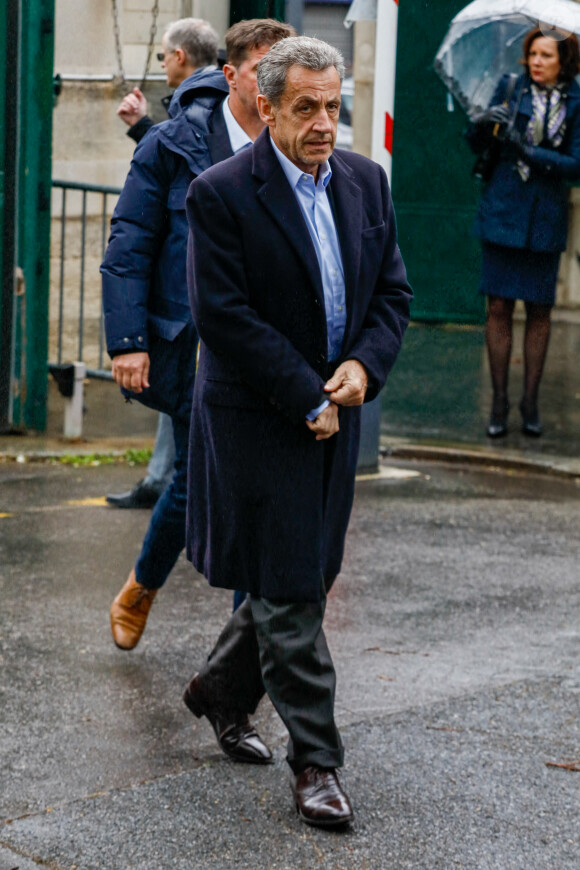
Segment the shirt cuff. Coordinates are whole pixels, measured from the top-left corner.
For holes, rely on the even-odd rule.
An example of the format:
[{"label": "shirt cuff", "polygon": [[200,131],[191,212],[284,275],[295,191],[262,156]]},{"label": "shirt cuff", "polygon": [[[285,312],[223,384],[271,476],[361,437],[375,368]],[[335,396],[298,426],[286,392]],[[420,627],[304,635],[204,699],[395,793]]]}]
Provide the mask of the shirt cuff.
[{"label": "shirt cuff", "polygon": [[306,419],[312,422],[316,419],[316,417],[330,405],[330,402],[327,398],[323,403],[316,408],[311,411],[306,415]]}]

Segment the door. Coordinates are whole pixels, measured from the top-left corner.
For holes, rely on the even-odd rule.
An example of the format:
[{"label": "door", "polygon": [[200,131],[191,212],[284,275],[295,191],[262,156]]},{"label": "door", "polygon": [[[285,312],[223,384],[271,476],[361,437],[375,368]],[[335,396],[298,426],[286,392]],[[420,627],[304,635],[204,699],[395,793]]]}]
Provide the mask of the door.
[{"label": "door", "polygon": [[400,4],[397,58],[395,124],[393,163],[393,194],[397,215],[401,247],[415,295],[412,313],[414,320],[478,323],[484,320],[484,300],[477,292],[480,267],[480,248],[470,232],[480,191],[470,172],[474,159],[463,137],[468,118],[456,104],[453,112],[448,111],[446,90],[433,70],[433,60],[451,19],[467,3],[460,0],[422,0]]},{"label": "door", "polygon": [[0,426],[4,431],[22,427],[43,430],[46,424],[47,380],[51,149],[53,94],[54,0],[4,0],[0,14],[0,46],[3,66],[0,81],[0,91],[3,109],[0,139],[4,160],[1,180],[3,244],[0,254],[2,261],[2,291],[0,311]]}]

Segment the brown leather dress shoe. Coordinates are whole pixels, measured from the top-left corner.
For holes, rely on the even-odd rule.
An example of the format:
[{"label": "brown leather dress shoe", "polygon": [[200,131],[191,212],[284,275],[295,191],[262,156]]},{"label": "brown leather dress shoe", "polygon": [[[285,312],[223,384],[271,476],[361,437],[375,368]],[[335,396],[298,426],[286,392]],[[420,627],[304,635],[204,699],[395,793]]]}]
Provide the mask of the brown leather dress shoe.
[{"label": "brown leather dress shoe", "polygon": [[122,650],[131,650],[138,644],[145,627],[150,608],[158,590],[151,590],[138,583],[133,568],[127,581],[115,599],[110,610],[111,627],[115,644]]},{"label": "brown leather dress shoe", "polygon": [[297,810],[302,821],[309,825],[323,827],[335,827],[344,825],[352,820],[354,816],[351,804],[348,797],[341,787],[335,770],[309,766],[298,774],[291,773],[291,786]]},{"label": "brown leather dress shoe", "polygon": [[188,686],[184,694],[183,699],[186,705],[197,718],[206,717],[212,725],[219,744],[224,753],[237,762],[260,764],[268,764],[273,762],[272,754],[249,721],[247,714],[228,710],[224,707],[220,709],[215,699],[210,698],[203,685],[200,677],[197,673]]}]

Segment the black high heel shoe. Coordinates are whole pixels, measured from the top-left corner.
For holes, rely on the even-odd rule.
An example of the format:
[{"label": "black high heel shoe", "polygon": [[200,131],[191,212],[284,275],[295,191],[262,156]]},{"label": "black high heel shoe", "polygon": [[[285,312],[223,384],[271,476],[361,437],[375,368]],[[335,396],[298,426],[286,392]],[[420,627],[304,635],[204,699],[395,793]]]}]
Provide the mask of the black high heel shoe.
[{"label": "black high heel shoe", "polygon": [[508,428],[507,423],[510,406],[508,401],[506,400],[499,412],[497,409],[497,404],[495,400],[492,406],[492,410],[488,424],[486,428],[486,432],[487,436],[494,439],[506,436],[508,432]]},{"label": "black high heel shoe", "polygon": [[540,421],[537,407],[530,413],[525,410],[523,400],[519,406],[520,412],[522,416],[522,433],[527,436],[532,437],[540,437],[543,433],[543,427]]}]

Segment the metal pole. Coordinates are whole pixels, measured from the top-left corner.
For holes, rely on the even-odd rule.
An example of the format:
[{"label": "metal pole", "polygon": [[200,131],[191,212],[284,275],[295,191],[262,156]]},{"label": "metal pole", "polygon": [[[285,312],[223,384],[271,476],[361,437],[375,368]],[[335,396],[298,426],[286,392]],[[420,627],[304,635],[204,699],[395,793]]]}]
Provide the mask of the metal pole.
[{"label": "metal pole", "polygon": [[[102,194],[102,216],[101,239],[101,262],[104,258],[107,239],[107,193]],[[102,295],[101,293],[100,306],[99,329],[99,341],[98,364],[99,369],[103,369],[104,343],[104,311]]]},{"label": "metal pole", "polygon": [[65,399],[64,434],[64,438],[78,438],[82,436],[83,413],[83,385],[86,374],[86,365],[82,362],[78,361],[73,363],[74,369],[72,395]]},{"label": "metal pole", "polygon": [[[377,8],[373,119],[372,138],[372,158],[384,167],[390,181],[392,174],[393,131],[398,13],[398,0],[380,0]],[[362,407],[361,442],[358,466],[359,471],[377,470],[379,462],[380,423],[381,396]]]},{"label": "metal pole", "polygon": [[359,453],[357,467],[357,473],[376,473],[379,466],[380,418],[381,410],[381,399],[380,394],[376,399],[363,405],[361,412],[361,431]]},{"label": "metal pole", "polygon": [[4,123],[5,144],[4,149],[4,200],[2,233],[3,237],[2,280],[0,309],[0,431],[6,431],[12,425],[12,388],[13,336],[13,311],[15,287],[15,273],[17,246],[18,182],[19,130],[19,89],[20,33],[20,0],[6,0],[5,16],[6,28],[6,43],[4,55],[5,68]]},{"label": "metal pole", "polygon": [[382,165],[391,181],[394,117],[395,85],[398,15],[398,0],[383,0],[377,4],[377,17],[375,63],[372,150],[372,159]]},{"label": "metal pole", "polygon": [[286,0],[285,11],[286,9],[286,21],[294,27],[300,36],[303,32],[303,24],[304,0]]},{"label": "metal pole", "polygon": [[80,286],[79,290],[80,294],[79,305],[79,332],[78,359],[82,361],[83,355],[84,329],[85,286],[85,263],[86,241],[87,202],[87,191],[85,190],[82,195],[81,240],[80,277]]},{"label": "metal pole", "polygon": [[61,225],[60,267],[59,296],[58,333],[57,356],[57,364],[62,363],[63,335],[64,311],[64,285],[66,234],[66,197],[67,189],[63,187],[62,192]]}]

